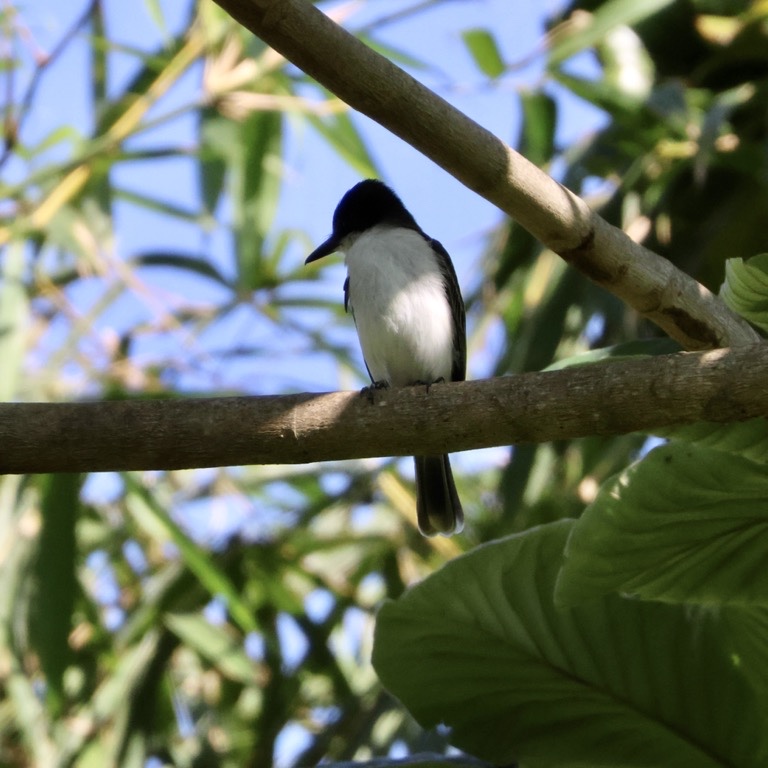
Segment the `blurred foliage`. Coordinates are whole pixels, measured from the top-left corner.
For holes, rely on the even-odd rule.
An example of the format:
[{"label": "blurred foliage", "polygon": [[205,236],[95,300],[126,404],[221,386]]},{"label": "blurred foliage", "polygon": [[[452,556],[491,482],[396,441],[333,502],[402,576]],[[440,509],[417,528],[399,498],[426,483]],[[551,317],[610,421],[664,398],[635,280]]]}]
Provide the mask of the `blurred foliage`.
[{"label": "blurred foliage", "polygon": [[[422,729],[381,686],[370,664],[374,612],[384,597],[397,598],[415,581],[423,584],[384,611],[377,632],[377,671],[424,724],[453,720],[456,743],[486,759],[507,761],[523,753],[532,765],[570,765],[586,752],[589,764],[707,764],[691,742],[730,765],[755,765],[760,747],[750,729],[765,698],[764,617],[757,609],[764,575],[747,594],[750,612],[724,611],[702,627],[684,608],[621,600],[613,592],[629,589],[655,601],[728,603],[762,561],[761,540],[730,537],[727,557],[714,563],[706,590],[681,556],[701,518],[686,516],[686,486],[701,488],[700,508],[731,503],[728,473],[749,479],[732,524],[750,538],[758,529],[763,435],[753,424],[745,432],[687,432],[673,437],[689,452],[687,481],[676,482],[663,453],[621,474],[642,450],[646,437],[594,438],[511,449],[503,469],[487,467],[456,477],[469,520],[463,536],[425,540],[415,530],[413,490],[397,462],[349,462],[326,467],[243,467],[201,471],[0,478],[0,765],[242,766],[301,765],[448,749],[445,729]],[[0,227],[0,398],[11,400],[180,396],[183,392],[284,391],[309,386],[314,363],[325,359],[357,375],[338,291],[325,292],[319,273],[302,269],[307,236],[278,222],[288,123],[311,130],[361,176],[382,174],[348,110],[209,3],[192,4],[181,34],[169,31],[160,1],[146,0],[156,45],[129,47],[106,25],[100,0],[91,0],[53,50],[37,49],[26,7],[7,4],[0,13],[6,43]],[[768,248],[768,9],[763,1],[597,0],[574,5],[552,20],[543,45],[523,61],[507,62],[493,30],[473,26],[461,37],[488,88],[497,88],[535,61],[542,75],[518,94],[522,116],[516,147],[588,199],[606,217],[714,289],[731,259],[726,300],[755,323],[764,324],[763,262],[747,259]],[[493,375],[540,369],[592,350],[615,347],[629,354],[669,351],[669,343],[620,302],[572,271],[514,223],[504,221],[488,238],[481,278],[465,288],[470,320],[470,353],[485,353]],[[67,85],[87,102],[88,124],[45,111],[44,84],[83,38],[87,41],[87,78]],[[561,146],[560,102],[567,93],[589,102],[605,115],[600,128],[571,146]],[[161,219],[175,234],[136,254],[122,251],[121,228]],[[622,702],[625,733],[643,719],[636,759],[612,739],[610,702]],[[731,697],[718,726],[710,722],[718,702],[687,685],[697,673]],[[609,536],[599,522],[623,492],[629,512]],[[660,498],[676,512],[673,539],[649,516]],[[703,542],[715,552],[728,521],[712,514]],[[416,64],[407,54],[383,47],[372,24],[360,34],[397,61]],[[545,598],[555,591],[564,602],[592,599],[565,618]],[[746,684],[723,659],[724,646],[754,676]],[[162,178],[171,166],[190,183],[170,193]],[[282,372],[291,353],[305,361],[306,377]],[[441,13],[441,2],[413,3],[398,19],[414,12]],[[658,573],[660,552],[675,552],[676,570]],[[513,536],[440,568],[459,554],[508,534]],[[558,701],[581,702],[588,692],[593,708],[558,709]],[[591,506],[563,554],[563,542],[587,504]],[[579,55],[594,62],[590,78],[572,64]],[[526,645],[513,630],[522,626],[536,635]],[[625,557],[621,574],[611,568],[616,551]],[[473,722],[466,701],[484,702]],[[621,550],[622,537],[649,544]],[[739,570],[727,567],[738,552],[746,553]],[[504,739],[491,739],[483,728],[504,729]],[[608,747],[590,753],[595,738]]]}]

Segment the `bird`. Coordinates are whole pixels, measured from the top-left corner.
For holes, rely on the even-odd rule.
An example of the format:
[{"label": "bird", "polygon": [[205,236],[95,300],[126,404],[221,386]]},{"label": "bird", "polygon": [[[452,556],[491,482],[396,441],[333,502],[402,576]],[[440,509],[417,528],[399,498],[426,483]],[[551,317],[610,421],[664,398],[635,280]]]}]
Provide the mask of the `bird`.
[{"label": "bird", "polygon": [[[347,275],[344,285],[344,307],[352,315],[372,385],[362,390],[366,393],[378,388],[433,384],[444,381],[464,381],[466,374],[466,331],[465,308],[454,266],[445,248],[421,229],[395,192],[380,180],[368,179],[356,184],[343,195],[333,214],[331,235],[306,258],[305,265],[336,252],[344,253]],[[447,454],[414,457],[418,525],[425,536],[448,535],[462,531],[464,516]]]}]

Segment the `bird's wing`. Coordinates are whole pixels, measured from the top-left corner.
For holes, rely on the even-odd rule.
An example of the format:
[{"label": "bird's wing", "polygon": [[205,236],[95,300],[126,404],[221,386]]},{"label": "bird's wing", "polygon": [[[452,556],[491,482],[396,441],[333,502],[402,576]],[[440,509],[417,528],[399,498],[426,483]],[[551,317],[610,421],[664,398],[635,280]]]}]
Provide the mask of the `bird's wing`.
[{"label": "bird's wing", "polygon": [[448,253],[441,243],[431,238],[426,238],[436,255],[442,275],[451,311],[454,331],[453,346],[453,355],[451,381],[464,381],[466,376],[466,331],[465,308],[460,288],[454,267]]},{"label": "bird's wing", "polygon": [[[354,307],[350,303],[350,296],[349,287],[350,279],[348,275],[344,282],[343,290],[344,292],[344,307],[346,312],[351,312],[356,324],[354,316]],[[367,362],[363,355],[363,359],[369,376],[372,382],[375,382]]]},{"label": "bird's wing", "polygon": [[349,312],[349,276],[347,276],[344,282],[343,288],[344,296],[344,304],[345,312]]}]

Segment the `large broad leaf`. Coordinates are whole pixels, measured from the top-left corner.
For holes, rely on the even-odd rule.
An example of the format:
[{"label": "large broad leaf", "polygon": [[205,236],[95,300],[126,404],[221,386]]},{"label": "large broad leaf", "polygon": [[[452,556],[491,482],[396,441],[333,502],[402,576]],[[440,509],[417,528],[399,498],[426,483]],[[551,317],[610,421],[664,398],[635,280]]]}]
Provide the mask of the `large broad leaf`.
[{"label": "large broad leaf", "polygon": [[673,440],[695,443],[700,446],[738,454],[757,462],[768,463],[768,421],[763,417],[742,422],[727,424],[718,424],[707,422],[701,422],[667,430],[660,430],[660,434]]},{"label": "large broad leaf", "polygon": [[647,598],[674,602],[768,604],[768,476],[763,465],[737,455],[694,444],[677,443],[658,448],[603,487],[596,498],[575,525],[567,547],[564,566],[557,585],[557,600],[570,604],[609,592],[624,592]]},{"label": "large broad leaf", "polygon": [[556,606],[552,595],[571,521],[561,521],[483,546],[457,559],[394,602],[383,605],[376,626],[373,661],[380,678],[426,728],[442,722],[453,728],[451,743],[482,758],[503,765],[519,759],[529,766],[664,766],[687,767],[759,765],[764,754],[756,698],[722,645],[722,632],[715,616],[694,616],[683,607],[636,601],[610,595],[569,609]]},{"label": "large broad leaf", "polygon": [[725,281],[720,290],[721,297],[731,309],[764,331],[768,331],[768,252],[746,260],[738,258],[730,259],[726,262],[726,274]]},{"label": "large broad leaf", "polygon": [[764,607],[751,607],[747,608],[732,606],[719,611],[725,632],[725,639],[731,657],[744,669],[748,671],[750,684],[760,698],[763,712],[768,711],[768,609]]}]

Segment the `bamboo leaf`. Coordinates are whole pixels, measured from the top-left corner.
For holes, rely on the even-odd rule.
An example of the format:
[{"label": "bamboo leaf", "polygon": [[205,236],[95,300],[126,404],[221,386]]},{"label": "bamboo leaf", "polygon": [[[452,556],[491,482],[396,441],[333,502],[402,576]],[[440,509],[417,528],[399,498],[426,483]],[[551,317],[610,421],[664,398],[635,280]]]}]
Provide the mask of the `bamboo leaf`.
[{"label": "bamboo leaf", "polygon": [[490,78],[497,78],[505,72],[506,67],[494,36],[489,30],[480,28],[465,30],[462,34],[462,38],[477,67]]},{"label": "bamboo leaf", "polygon": [[34,594],[30,618],[30,635],[34,648],[37,652],[46,678],[46,700],[53,715],[61,714],[64,706],[63,676],[72,656],[68,638],[73,625],[73,610],[77,591],[75,526],[79,509],[79,493],[83,480],[79,474],[52,474],[42,480],[42,526],[35,563],[34,576]]}]

